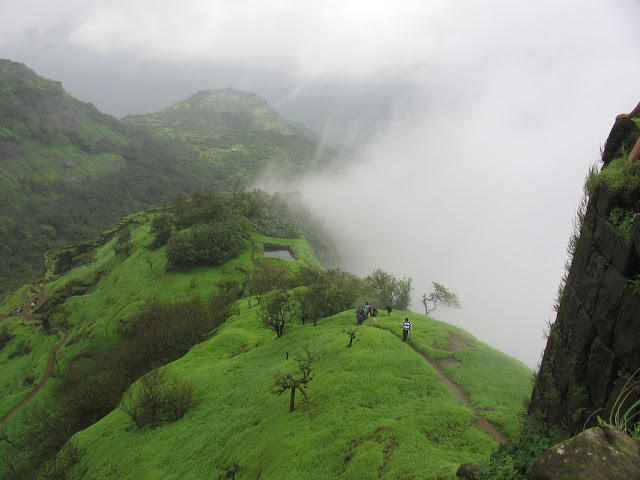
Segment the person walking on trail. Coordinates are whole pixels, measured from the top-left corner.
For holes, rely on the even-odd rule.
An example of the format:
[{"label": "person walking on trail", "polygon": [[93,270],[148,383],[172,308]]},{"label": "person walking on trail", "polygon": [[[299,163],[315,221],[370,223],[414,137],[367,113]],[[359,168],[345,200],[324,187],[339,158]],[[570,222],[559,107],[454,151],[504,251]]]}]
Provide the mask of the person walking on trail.
[{"label": "person walking on trail", "polygon": [[406,342],[408,335],[410,330],[412,330],[412,325],[408,318],[405,318],[404,322],[402,323],[403,331],[403,342]]},{"label": "person walking on trail", "polygon": [[376,325],[376,320],[378,315],[378,311],[377,310],[374,306],[370,306],[371,325]]},{"label": "person walking on trail", "polygon": [[[640,138],[638,138],[628,158],[628,163],[633,163],[640,155]],[[625,118],[630,119],[636,116],[640,111],[640,102],[630,113],[626,114],[621,114],[616,117],[616,121]]]},{"label": "person walking on trail", "polygon": [[357,325],[361,325],[362,324],[364,319],[364,315],[363,310],[361,306],[358,306],[356,311],[356,315]]},{"label": "person walking on trail", "polygon": [[392,310],[392,307],[389,305],[387,305],[386,308],[386,310],[388,314],[389,317]]}]

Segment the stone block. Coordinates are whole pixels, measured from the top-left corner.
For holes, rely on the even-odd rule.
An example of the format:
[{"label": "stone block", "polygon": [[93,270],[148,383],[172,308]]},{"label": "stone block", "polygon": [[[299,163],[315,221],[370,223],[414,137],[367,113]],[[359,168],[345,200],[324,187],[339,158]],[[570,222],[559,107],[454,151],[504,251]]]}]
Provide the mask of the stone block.
[{"label": "stone block", "polygon": [[626,293],[623,297],[619,308],[613,336],[613,348],[627,370],[632,372],[640,368],[640,346],[638,345],[640,340],[640,294],[632,291]]},{"label": "stone block", "polygon": [[593,343],[590,350],[587,367],[587,385],[591,399],[592,405],[599,408],[605,406],[615,376],[617,372],[617,363],[615,353],[610,349],[597,337]]},{"label": "stone block", "polygon": [[584,310],[580,310],[571,331],[571,340],[569,346],[570,355],[574,360],[575,363],[581,362],[586,364],[587,355],[596,336],[596,331],[590,317],[585,314]]},{"label": "stone block", "polygon": [[601,216],[607,218],[612,210],[616,207],[622,205],[622,200],[618,192],[607,184],[605,182],[598,191],[596,200],[598,212]]},{"label": "stone block", "polygon": [[575,271],[572,269],[570,281],[572,286],[578,294],[583,307],[585,311],[588,315],[592,315],[596,303],[596,299],[601,286],[607,269],[607,265],[597,252],[594,251],[589,258],[587,264],[583,270],[577,269]]},{"label": "stone block", "polygon": [[598,215],[595,221],[593,233],[593,242],[597,245],[599,250],[602,242],[602,238],[603,234],[608,228],[609,221],[605,217]]},{"label": "stone block", "polygon": [[624,275],[628,277],[633,276],[639,272],[640,266],[640,259],[637,254],[634,245],[619,236],[615,240],[615,246],[611,258],[612,265],[620,271]]},{"label": "stone block", "polygon": [[[587,232],[593,234],[594,228],[596,223],[597,215],[598,217],[597,211],[597,207],[596,203],[593,198],[590,198],[585,212],[584,219],[584,227],[586,228]],[[585,234],[583,232],[581,235]]]},{"label": "stone block", "polygon": [[596,304],[592,315],[592,319],[599,337],[609,346],[612,342],[612,335],[616,320],[616,315],[619,308],[624,293],[629,280],[616,269],[612,267],[607,270],[597,295]]},{"label": "stone block", "polygon": [[534,461],[530,476],[530,480],[572,480],[581,479],[600,480],[623,479],[640,479],[640,443],[630,437],[621,431],[611,426],[599,426],[587,430],[557,445],[546,450]]}]

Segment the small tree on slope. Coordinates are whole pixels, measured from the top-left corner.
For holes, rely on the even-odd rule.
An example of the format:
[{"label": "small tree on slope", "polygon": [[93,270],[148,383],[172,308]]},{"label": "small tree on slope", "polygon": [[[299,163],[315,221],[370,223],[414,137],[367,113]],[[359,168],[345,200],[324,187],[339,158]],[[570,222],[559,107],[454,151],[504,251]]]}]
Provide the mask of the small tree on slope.
[{"label": "small tree on slope", "polygon": [[444,286],[436,282],[432,282],[433,287],[433,291],[428,295],[425,293],[422,298],[422,303],[425,308],[425,316],[432,312],[440,305],[455,309],[461,308],[461,304],[456,294],[448,291]]},{"label": "small tree on slope", "polygon": [[298,364],[298,370],[302,376],[295,377],[295,374],[284,374],[280,372],[276,372],[274,376],[275,382],[273,393],[280,395],[289,389],[291,392],[289,412],[295,411],[295,396],[296,390],[300,391],[304,398],[304,402],[308,401],[308,396],[306,391],[307,385],[313,378],[311,374],[311,364],[321,358],[324,354],[313,354],[306,346],[304,354],[295,355],[294,359]]},{"label": "small tree on slope", "polygon": [[295,304],[291,296],[288,292],[282,290],[278,290],[266,298],[260,308],[259,315],[263,327],[271,329],[277,334],[277,339],[283,335],[285,324],[292,324],[292,319],[296,312]]}]

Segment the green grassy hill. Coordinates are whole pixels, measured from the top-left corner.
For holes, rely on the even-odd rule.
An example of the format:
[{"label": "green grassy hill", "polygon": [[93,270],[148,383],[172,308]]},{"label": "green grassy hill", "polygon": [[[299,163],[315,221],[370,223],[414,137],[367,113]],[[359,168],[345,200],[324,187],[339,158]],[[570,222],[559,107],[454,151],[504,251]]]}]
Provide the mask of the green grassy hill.
[{"label": "green grassy hill", "polygon": [[268,167],[283,175],[304,172],[327,155],[312,138],[288,125],[256,95],[235,91],[203,92],[182,103],[157,114],[122,121],[98,111],[93,105],[77,100],[64,91],[60,83],[39,76],[23,64],[0,59],[0,241],[0,296],[42,275],[41,257],[47,250],[94,238],[125,215],[170,202],[178,195],[187,195],[199,188],[229,191],[246,187]]},{"label": "green grassy hill", "polygon": [[201,159],[207,162],[216,173],[216,181],[211,188],[228,188],[230,180],[240,183],[247,183],[256,179],[267,170],[273,175],[284,175],[288,179],[327,162],[335,156],[335,152],[320,145],[316,138],[284,121],[266,102],[254,94],[227,88],[225,89],[200,91],[184,101],[154,114],[129,116],[124,118],[125,124],[143,127],[159,135],[166,135],[183,140],[199,149]]},{"label": "green grassy hill", "polygon": [[[351,311],[326,319],[318,326],[297,326],[278,341],[258,329],[255,308],[229,320],[216,336],[171,365],[172,371],[195,384],[197,406],[180,421],[158,428],[138,430],[120,409],[76,437],[81,448],[86,452],[70,474],[70,478],[224,478],[225,469],[236,463],[241,469],[236,478],[311,479],[358,478],[453,478],[461,462],[483,463],[497,446],[493,439],[473,426],[474,416],[439,379],[435,371],[397,336],[403,311],[380,319],[380,328],[363,325],[352,348],[346,348],[348,339],[341,329],[354,324]],[[517,414],[522,413],[521,400],[529,391],[529,373],[523,365],[473,340],[475,346],[463,354],[460,366],[448,368],[448,375],[459,377],[463,386],[471,390],[471,397],[503,431],[517,437]],[[308,385],[310,403],[288,413],[288,395],[271,395],[274,372],[295,370],[295,362],[285,354],[301,353],[305,347],[327,354],[315,364],[313,381]],[[445,338],[452,327],[421,316],[407,313],[415,326],[413,342],[427,349],[431,348],[421,343]],[[498,372],[482,368],[483,362],[499,367]]]},{"label": "green grassy hill", "polygon": [[14,203],[20,202],[57,182],[66,181],[82,182],[92,177],[122,168],[126,162],[115,152],[124,148],[126,140],[116,119],[100,113],[90,104],[78,101],[63,90],[60,83],[42,78],[22,64],[0,59],[0,90],[2,97],[0,104],[0,158],[4,174],[0,179],[0,191]]},{"label": "green grassy hill", "polygon": [[[320,320],[317,326],[294,322],[279,339],[272,330],[260,328],[258,295],[247,289],[233,305],[225,322],[211,329],[198,344],[168,366],[172,373],[193,385],[195,405],[180,420],[140,428],[120,409],[86,413],[87,406],[113,394],[118,357],[124,354],[129,364],[138,361],[134,351],[126,354],[127,328],[138,320],[152,300],[180,305],[179,315],[197,323],[198,318],[220,309],[213,300],[225,282],[240,281],[259,271],[294,276],[320,265],[304,238],[282,239],[253,234],[239,256],[217,267],[200,267],[184,271],[167,268],[166,247],[154,247],[151,231],[155,211],[130,216],[98,242],[91,262],[79,263],[64,275],[51,274],[43,283],[49,300],[38,311],[68,333],[68,339],[57,353],[53,375],[42,391],[3,424],[2,433],[15,444],[32,445],[32,450],[15,450],[10,443],[0,441],[0,453],[6,478],[34,478],[34,471],[19,471],[18,458],[37,452],[57,434],[55,418],[62,410],[95,424],[76,434],[55,462],[39,472],[69,478],[221,478],[236,465],[239,470],[235,478],[453,478],[460,462],[483,463],[499,444],[476,426],[476,415],[489,419],[498,430],[512,440],[518,437],[524,398],[530,394],[530,371],[521,363],[485,345],[458,328],[417,314],[394,310],[391,317],[382,312],[377,328],[366,324],[358,327],[352,348],[343,329],[356,326],[352,309]],[[1,320],[0,337],[9,338],[0,352],[0,415],[4,417],[41,382],[52,348],[63,340],[61,333],[13,316]],[[309,403],[298,394],[295,412],[289,412],[289,394],[273,395],[274,373],[295,373],[295,355],[304,353],[306,348],[322,357],[312,365],[314,378],[308,385]],[[294,252],[296,262],[261,256],[264,243],[284,245]],[[422,355],[464,390],[475,410],[461,402]],[[115,253],[114,245],[123,227],[130,228],[131,248],[128,256]],[[400,340],[400,322],[407,315],[415,326],[410,340],[415,350]],[[21,290],[1,305],[2,313],[25,301]],[[165,327],[157,321],[147,324],[145,333],[154,334]],[[39,285],[23,287],[27,297],[35,296]],[[291,282],[293,293],[304,291],[309,285]]]}]

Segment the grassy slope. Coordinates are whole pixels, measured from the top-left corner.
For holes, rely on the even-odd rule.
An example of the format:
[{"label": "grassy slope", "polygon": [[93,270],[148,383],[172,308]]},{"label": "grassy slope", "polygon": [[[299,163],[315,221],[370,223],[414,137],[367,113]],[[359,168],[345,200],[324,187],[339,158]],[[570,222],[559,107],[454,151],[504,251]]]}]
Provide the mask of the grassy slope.
[{"label": "grassy slope", "polygon": [[[218,268],[201,268],[182,273],[165,271],[166,263],[165,249],[149,250],[148,246],[152,240],[149,233],[151,215],[142,213],[126,217],[132,229],[133,254],[125,260],[115,256],[113,249],[114,238],[98,249],[94,265],[75,268],[62,277],[51,279],[46,288],[48,295],[64,290],[68,282],[73,281],[79,284],[92,284],[86,294],[69,298],[64,304],[62,311],[51,318],[53,322],[63,325],[70,335],[68,343],[58,354],[59,362],[63,365],[79,353],[106,347],[117,338],[116,329],[120,323],[125,323],[142,308],[147,298],[151,296],[172,300],[184,299],[192,295],[198,295],[205,299],[218,289],[214,284],[224,277],[244,278],[240,269],[252,269],[250,247],[239,257]],[[50,335],[43,333],[41,327],[33,326],[14,317],[0,321],[14,337],[0,353],[0,419],[35,388],[43,376],[51,349],[60,341],[55,331]],[[260,252],[262,242],[283,244],[292,247],[300,261],[288,262],[279,259],[258,257],[259,263],[267,265],[289,265],[295,269],[304,264],[320,267],[305,239],[273,239],[255,235],[253,241],[256,252]],[[21,292],[31,287],[25,286],[0,304],[0,312],[7,313],[17,305],[25,305]],[[23,344],[30,345],[31,351],[25,355],[13,355]],[[14,417],[28,416],[29,409],[24,409]],[[28,376],[36,381],[33,387],[24,381]],[[37,396],[47,396],[47,388]],[[55,383],[55,373],[50,382]]]},{"label": "grassy slope", "polygon": [[[0,179],[0,189],[10,194],[12,203],[16,204],[24,201],[24,183],[46,185],[65,180],[82,181],[97,175],[103,175],[125,164],[125,159],[110,152],[92,153],[82,150],[85,146],[107,139],[111,145],[123,145],[125,141],[108,121],[116,120],[98,113],[93,106],[79,101],[65,92],[59,83],[40,77],[23,65],[14,62],[0,61],[0,91],[5,97],[2,105],[6,111],[0,131],[0,140],[9,139],[17,145],[16,150],[22,153],[11,160],[3,163],[4,174]],[[12,105],[18,113],[12,112],[8,105]],[[74,135],[69,137],[71,131]]]},{"label": "grassy slope", "polygon": [[[118,410],[77,436],[86,452],[70,478],[214,478],[234,462],[243,467],[238,478],[329,478],[339,476],[348,478],[452,478],[460,462],[483,462],[497,445],[491,438],[471,426],[473,414],[441,383],[433,369],[398,338],[401,319],[408,315],[414,324],[413,343],[431,358],[454,357],[462,362],[459,367],[446,367],[444,372],[461,385],[478,407],[506,434],[517,436],[517,415],[523,411],[521,399],[530,392],[529,371],[522,364],[482,344],[455,327],[409,312],[394,312],[390,319],[384,314],[378,321],[380,328],[363,326],[351,350],[342,328],[355,323],[351,311],[321,321],[319,327],[296,325],[277,341],[273,333],[258,326],[257,309],[240,300],[240,315],[229,320],[212,339],[198,346],[171,366],[176,373],[195,382],[198,404],[183,420],[157,428],[138,431],[125,414]],[[70,279],[93,285],[85,294],[67,299],[64,312],[53,320],[65,324],[70,333],[69,342],[57,356],[63,368],[77,353],[106,346],[114,340],[117,325],[135,315],[150,294],[177,300],[197,293],[205,298],[216,289],[215,282],[224,276],[242,276],[238,268],[252,268],[251,249],[220,268],[203,268],[184,273],[165,273],[164,249],[149,251],[148,214],[132,216],[134,252],[125,261],[114,256],[111,240],[99,249],[95,265],[78,267],[46,286],[50,293],[63,288]],[[16,337],[1,353],[0,386],[3,390],[0,413],[6,413],[32,390],[21,383],[27,374],[39,383],[51,348],[59,341],[55,335],[45,337],[37,327],[16,325],[5,320]],[[327,353],[316,365],[316,377],[310,385],[311,404],[288,414],[289,395],[277,396],[270,393],[275,370],[293,371],[296,363],[285,355],[299,353],[306,347]],[[273,239],[254,235],[255,262],[295,267],[316,262],[305,240]],[[300,261],[294,263],[259,256],[262,243],[278,243],[292,247]],[[53,377],[50,384],[8,423],[9,432],[39,404],[46,404],[57,379]],[[474,348],[452,352],[444,350],[450,339],[449,331],[468,337]],[[34,346],[31,354],[7,358],[21,341]]]},{"label": "grassy slope", "polygon": [[[221,473],[219,467],[237,463],[243,468],[239,478],[320,479],[337,477],[352,478],[454,478],[459,463],[484,461],[497,445],[492,439],[471,426],[473,415],[438,378],[434,370],[391,331],[398,332],[402,314],[379,318],[380,328],[362,326],[353,347],[347,349],[348,338],[341,329],[354,324],[351,312],[346,312],[322,321],[319,326],[295,326],[280,340],[257,327],[256,308],[244,310],[222,327],[213,339],[194,348],[184,357],[172,365],[173,371],[195,383],[198,405],[180,421],[154,429],[137,430],[123,412],[115,411],[96,425],[79,434],[80,446],[87,451],[70,478],[214,478]],[[491,398],[481,387],[473,385],[485,404],[502,405],[502,414],[513,419],[522,407],[520,401],[509,401],[529,393],[528,370],[518,362],[479,344],[474,351],[481,361],[501,364],[500,373],[484,372],[483,379],[495,384],[500,382],[505,397]],[[286,353],[302,352],[306,345],[316,352],[324,351],[327,355],[316,363],[315,376],[309,387],[311,403],[288,414],[288,393],[280,397],[270,393],[273,372],[295,370],[295,361],[286,359]],[[417,314],[409,314],[417,332],[450,327]],[[517,382],[511,383],[503,376],[505,372]],[[245,353],[233,355],[247,348],[253,349]]]}]

